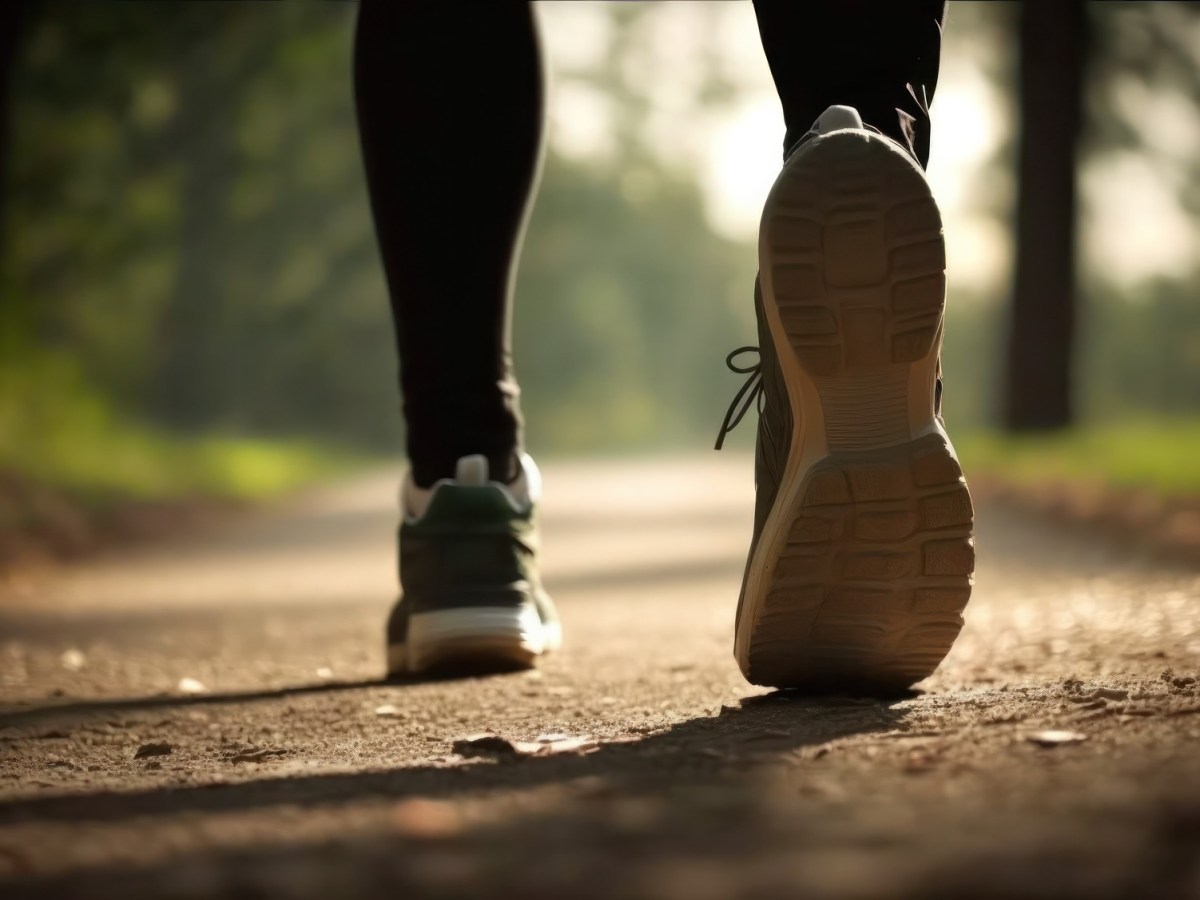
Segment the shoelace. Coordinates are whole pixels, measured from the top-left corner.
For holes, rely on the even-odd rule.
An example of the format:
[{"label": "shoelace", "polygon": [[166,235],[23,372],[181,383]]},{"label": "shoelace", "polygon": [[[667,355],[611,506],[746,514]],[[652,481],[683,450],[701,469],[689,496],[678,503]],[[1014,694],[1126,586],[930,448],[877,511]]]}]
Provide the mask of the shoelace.
[{"label": "shoelace", "polygon": [[[753,365],[739,366],[734,360],[740,355],[746,353],[760,354],[760,348],[753,346],[743,346],[731,352],[726,358],[726,366],[735,373],[749,376],[735,395],[725,416],[715,443],[715,450],[722,449],[725,437],[734,430],[744,417],[752,404],[756,404],[759,414],[763,412],[764,388],[761,355]],[[935,381],[934,409],[936,417],[941,418],[943,380],[939,371]]]},{"label": "shoelace", "polygon": [[[716,450],[722,449],[725,438],[742,420],[752,405],[756,405],[758,412],[762,413],[764,390],[761,357],[759,347],[747,345],[736,349],[726,356],[726,365],[732,372],[749,376],[733,398],[722,423],[715,445]],[[736,361],[738,357],[747,353],[752,353],[759,357],[751,365],[739,365]]]},{"label": "shoelace", "polygon": [[[744,417],[753,403],[761,416],[763,410],[764,390],[761,357],[752,365],[740,366],[734,362],[739,355],[746,353],[760,354],[759,347],[745,346],[732,351],[726,358],[726,365],[733,372],[749,376],[735,395],[725,416],[715,443],[715,450],[721,450],[726,436],[734,430]],[[940,420],[943,383],[942,378],[939,372],[935,382],[934,410],[936,415]]]}]

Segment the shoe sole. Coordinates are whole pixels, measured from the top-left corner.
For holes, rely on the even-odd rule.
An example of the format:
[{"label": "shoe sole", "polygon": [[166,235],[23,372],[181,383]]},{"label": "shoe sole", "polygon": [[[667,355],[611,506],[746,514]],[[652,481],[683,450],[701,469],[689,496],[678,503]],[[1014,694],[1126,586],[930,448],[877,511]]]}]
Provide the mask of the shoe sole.
[{"label": "shoe sole", "polygon": [[766,201],[760,231],[760,267],[765,313],[787,386],[794,427],[790,453],[775,501],[751,559],[735,645],[737,662],[751,683],[788,688],[900,690],[930,675],[945,657],[960,630],[974,570],[972,501],[951,443],[934,412],[934,395],[945,299],[945,257],[940,214],[922,172],[905,152],[884,138],[854,128],[815,138],[790,158]]},{"label": "shoe sole", "polygon": [[389,675],[483,673],[532,668],[541,655],[559,648],[561,644],[561,628],[555,623],[544,624],[535,608],[513,609],[481,607],[445,610],[413,614],[410,619],[405,643],[389,644],[387,650]]}]

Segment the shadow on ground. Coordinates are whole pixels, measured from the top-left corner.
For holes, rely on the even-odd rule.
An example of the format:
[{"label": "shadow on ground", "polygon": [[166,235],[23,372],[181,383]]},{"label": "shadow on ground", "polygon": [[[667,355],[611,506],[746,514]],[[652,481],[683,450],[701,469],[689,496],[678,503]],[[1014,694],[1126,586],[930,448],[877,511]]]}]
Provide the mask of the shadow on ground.
[{"label": "shadow on ground", "polygon": [[[818,699],[780,692],[744,700],[739,707],[723,707],[719,715],[694,719],[639,739],[602,744],[590,753],[523,757],[449,765],[414,766],[381,771],[323,773],[260,779],[245,783],[163,788],[145,791],[84,793],[18,801],[0,808],[0,827],[42,821],[118,821],[127,818],[189,812],[230,811],[284,805],[310,808],[363,800],[396,799],[414,796],[444,798],[484,791],[525,788],[595,776],[637,793],[664,788],[664,778],[674,782],[726,777],[731,768],[743,771],[763,758],[793,753],[853,734],[894,729],[905,713],[895,707],[897,700],[848,697]],[[66,704],[0,716],[0,726],[28,725],[43,712],[59,716],[169,706],[247,702],[321,691],[344,691],[379,685],[380,681],[299,687],[255,693]]]},{"label": "shadow on ground", "polygon": [[[286,844],[264,836],[193,853],[166,865],[135,866],[119,863],[82,868],[63,875],[12,880],[4,896],[369,896],[395,890],[477,895],[482,878],[495,878],[527,897],[554,896],[608,896],[611,885],[595,870],[590,886],[577,880],[589,870],[620,858],[651,863],[681,852],[728,855],[749,851],[766,822],[760,809],[768,790],[759,777],[760,764],[787,755],[819,754],[818,746],[847,735],[894,729],[906,714],[894,701],[863,698],[813,698],[774,692],[635,740],[605,743],[591,753],[458,761],[373,771],[290,774],[239,783],[65,795],[16,801],[0,808],[0,828],[120,828],[152,817],[206,819],[347,816],[358,824],[319,841],[298,835]],[[1,725],[31,724],[39,715],[80,716],[122,710],[251,702],[320,691],[349,691],[376,685],[343,683],[243,694],[62,704],[0,716]],[[534,810],[517,809],[503,822],[459,823],[456,809],[517,791],[546,798]],[[399,829],[390,827],[387,809],[400,816]],[[420,821],[433,808],[433,832]],[[416,814],[416,833],[402,819]],[[443,820],[449,810],[455,824],[447,830]],[[365,806],[375,813],[354,819]],[[653,851],[645,842],[654,833]]]},{"label": "shadow on ground", "polygon": [[[1186,886],[1200,822],[1194,810],[1160,809],[1122,842],[1120,852],[1103,856],[1069,841],[1049,844],[1013,829],[1002,854],[972,840],[969,823],[958,832],[922,821],[923,813],[882,797],[879,805],[839,806],[822,793],[821,759],[830,740],[902,728],[908,708],[894,700],[805,697],[775,692],[633,741],[608,743],[591,753],[262,778],[237,784],[84,794],[18,801],[0,809],[0,832],[10,827],[101,829],[113,841],[156,818],[190,821],[198,833],[215,832],[206,847],[135,866],[126,860],[77,868],[65,874],[9,878],[4,897],[277,897],[300,898],[401,896],[563,898],[684,898],[878,895],[881,884],[895,897],[1140,896],[1134,873],[1157,872],[1156,889]],[[255,700],[256,694],[184,699],[188,705]],[[775,763],[787,758],[804,763],[783,780]],[[1008,830],[998,809],[985,830]],[[338,684],[322,689],[344,691],[371,685]],[[920,843],[926,826],[940,839]],[[288,839],[280,838],[279,821],[288,820]],[[521,795],[516,806],[491,801]],[[870,780],[847,789],[872,792]],[[846,772],[832,779],[846,789]]]}]

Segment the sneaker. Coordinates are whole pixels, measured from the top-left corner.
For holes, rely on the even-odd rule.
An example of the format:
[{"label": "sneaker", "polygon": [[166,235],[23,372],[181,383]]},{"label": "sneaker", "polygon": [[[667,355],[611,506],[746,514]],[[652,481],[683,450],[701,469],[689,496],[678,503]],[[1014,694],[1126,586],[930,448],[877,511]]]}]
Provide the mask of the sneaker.
[{"label": "sneaker", "polygon": [[735,656],[747,680],[759,685],[820,690],[897,690],[929,676],[947,654],[961,627],[974,572],[973,507],[959,463],[942,421],[939,359],[945,299],[945,256],[940,215],[923,172],[903,147],[866,127],[853,107],[829,107],[789,156],[766,201],[760,228],[760,279],[755,291],[761,346],[760,366],[738,366],[732,353],[729,367],[751,375],[725,418],[722,439],[757,398],[761,412],[756,457],[756,508],[754,531],[735,625]]},{"label": "sneaker", "polygon": [[540,655],[561,646],[561,628],[552,602],[542,588],[537,567],[538,542],[536,512],[541,490],[541,476],[531,457],[522,455],[520,476],[511,486],[489,480],[488,460],[480,454],[459,459],[454,479],[441,479],[429,489],[416,488],[409,476],[402,491],[403,519],[399,532],[401,594],[387,623],[388,675],[499,671],[531,667]]}]

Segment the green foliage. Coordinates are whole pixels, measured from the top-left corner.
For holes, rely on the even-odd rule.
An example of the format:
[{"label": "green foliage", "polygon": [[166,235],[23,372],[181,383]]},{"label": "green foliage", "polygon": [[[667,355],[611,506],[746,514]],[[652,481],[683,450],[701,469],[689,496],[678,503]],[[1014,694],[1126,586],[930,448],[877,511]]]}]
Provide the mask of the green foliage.
[{"label": "green foliage", "polygon": [[1005,329],[1004,312],[1000,305],[971,294],[957,292],[951,287],[947,305],[942,358],[943,382],[943,414],[953,430],[983,428],[997,423],[999,406],[998,386]]},{"label": "green foliage", "polygon": [[[1146,286],[1131,297],[1101,285],[1093,285],[1081,312],[1080,346],[1073,378],[1074,396],[1083,426],[1106,425],[1153,416],[1191,419],[1200,411],[1200,310],[1190,284],[1160,281]],[[953,428],[976,429],[996,425],[1002,342],[1006,327],[1003,307],[970,295],[956,295],[952,288],[947,310],[943,364],[945,379],[944,403],[946,418]]]},{"label": "green foliage", "polygon": [[1083,340],[1076,384],[1082,408],[1088,419],[1103,421],[1139,417],[1152,413],[1194,417],[1200,409],[1200,308],[1192,285],[1175,282],[1158,282],[1145,286],[1139,296],[1125,297],[1099,287],[1092,291],[1083,321]]},{"label": "green foliage", "polygon": [[15,133],[0,323],[6,360],[65,352],[78,361],[84,380],[116,410],[191,434],[217,429],[242,434],[320,437],[336,442],[395,447],[399,431],[390,326],[359,161],[349,74],[351,7],[319,4],[183,5],[169,16],[156,4],[125,4],[110,8],[85,3],[47,5],[35,23],[16,82]]},{"label": "green foliage", "polygon": [[551,160],[527,238],[518,289],[515,350],[532,445],[563,452],[694,444],[700,435],[715,433],[726,404],[740,382],[725,369],[723,358],[738,343],[755,343],[752,304],[753,250],[716,237],[706,229],[696,187],[676,174],[645,169],[623,172]]},{"label": "green foliage", "polygon": [[[360,165],[350,79],[352,4],[97,4],[66,1],[41,5],[15,79],[14,132],[0,261],[0,464],[53,480],[142,493],[216,485],[246,493],[290,483],[326,465],[313,442],[396,454],[402,438],[391,325]],[[751,304],[755,248],[716,237],[707,225],[695,174],[664,149],[644,146],[651,86],[632,79],[621,53],[638,42],[644,7],[613,4],[609,53],[585,71],[566,72],[612,99],[614,152],[585,162],[549,155],[519,270],[515,346],[530,447],[540,453],[707,446],[740,380],[722,364],[728,350],[757,342]],[[1159,283],[1130,298],[1090,285],[1076,389],[1089,420],[1195,412],[1200,401],[1200,321],[1188,285]],[[1001,306],[955,292],[953,284],[945,336],[946,411],[954,429],[984,427],[995,420],[997,375],[1005,321]],[[713,77],[696,104],[728,104],[736,88]],[[952,12],[952,28],[984,28],[985,6]],[[749,447],[754,429],[749,421],[730,442]],[[279,439],[298,442],[295,450],[274,450]]]},{"label": "green foliage", "polygon": [[971,432],[956,438],[956,446],[968,476],[985,472],[1032,484],[1071,481],[1148,488],[1169,496],[1200,494],[1200,470],[1195,461],[1200,458],[1200,421],[1193,418],[1180,420],[1160,419],[1129,420],[1121,423],[1073,429],[1052,435],[1009,436],[986,432]]},{"label": "green foliage", "polygon": [[66,490],[84,500],[102,504],[112,497],[150,498],[189,495],[252,499],[276,495],[343,470],[356,457],[298,441],[283,444],[251,438],[213,435],[188,439],[174,438],[114,413],[107,399],[87,384],[77,359],[66,355],[43,353],[0,370],[4,393],[0,395],[0,471],[18,472],[25,477]]},{"label": "green foliage", "polygon": [[[3,322],[5,358],[45,373],[70,357],[79,385],[54,380],[39,392],[44,404],[103,404],[115,421],[131,418],[191,435],[209,432],[308,438],[395,451],[400,431],[390,321],[363,184],[349,77],[352,8],[336,5],[293,4],[186,7],[165,23],[156,5],[49,5],[35,27],[18,83]],[[620,50],[640,19],[634,9],[614,13],[618,37],[606,63],[587,77],[624,98],[616,157],[587,165],[549,156],[520,271],[515,339],[531,445],[543,452],[692,444],[713,432],[737,383],[721,362],[732,345],[754,341],[750,300],[754,251],[711,234],[692,173],[664,162],[638,143],[645,107],[621,72]],[[34,400],[9,382],[5,402],[10,417]],[[88,399],[50,396],[50,384],[66,392],[86,383]]]}]

